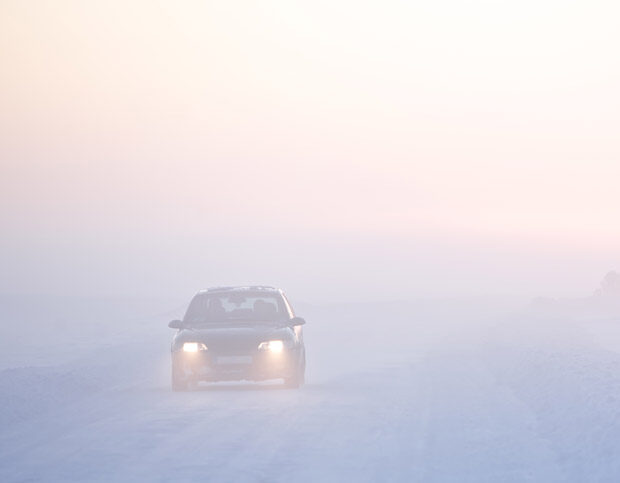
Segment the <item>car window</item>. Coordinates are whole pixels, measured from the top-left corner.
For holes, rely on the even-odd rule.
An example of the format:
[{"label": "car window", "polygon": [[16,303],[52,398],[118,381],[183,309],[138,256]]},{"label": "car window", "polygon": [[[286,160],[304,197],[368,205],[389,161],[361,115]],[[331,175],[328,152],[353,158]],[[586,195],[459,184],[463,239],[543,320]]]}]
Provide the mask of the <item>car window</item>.
[{"label": "car window", "polygon": [[288,312],[280,294],[249,293],[233,292],[231,293],[203,294],[195,297],[192,301],[185,316],[185,322],[191,325],[239,321],[250,322],[267,322],[288,319]]}]

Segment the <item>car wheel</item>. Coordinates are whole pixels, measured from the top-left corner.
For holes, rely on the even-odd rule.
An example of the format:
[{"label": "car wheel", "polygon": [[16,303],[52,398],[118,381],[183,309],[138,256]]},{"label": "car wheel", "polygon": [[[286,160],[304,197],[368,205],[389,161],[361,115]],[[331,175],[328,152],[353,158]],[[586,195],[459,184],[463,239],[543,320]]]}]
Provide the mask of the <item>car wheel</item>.
[{"label": "car wheel", "polygon": [[285,387],[293,389],[297,389],[304,384],[305,380],[305,351],[302,357],[302,361],[298,368],[298,369],[293,377],[284,379],[284,383]]},{"label": "car wheel", "polygon": [[176,392],[185,391],[189,390],[189,381],[181,374],[179,370],[175,368],[175,364],[173,362],[172,367],[172,371],[171,382],[172,390]]}]

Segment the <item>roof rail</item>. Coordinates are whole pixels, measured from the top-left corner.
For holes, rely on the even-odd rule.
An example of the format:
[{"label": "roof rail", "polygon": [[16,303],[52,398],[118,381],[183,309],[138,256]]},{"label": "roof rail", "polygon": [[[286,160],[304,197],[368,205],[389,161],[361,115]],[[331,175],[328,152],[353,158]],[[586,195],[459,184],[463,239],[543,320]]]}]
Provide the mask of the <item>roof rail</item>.
[{"label": "roof rail", "polygon": [[247,290],[277,290],[276,287],[264,285],[253,285],[251,286],[220,286],[210,287],[206,289],[200,290],[201,293],[208,292],[212,292],[231,291],[236,290],[240,291]]}]

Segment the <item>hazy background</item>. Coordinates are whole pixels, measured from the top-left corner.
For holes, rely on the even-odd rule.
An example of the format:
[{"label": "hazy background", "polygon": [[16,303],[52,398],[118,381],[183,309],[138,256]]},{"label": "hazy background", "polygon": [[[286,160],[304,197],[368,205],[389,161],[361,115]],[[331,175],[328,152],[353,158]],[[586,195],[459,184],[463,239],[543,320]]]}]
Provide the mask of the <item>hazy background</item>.
[{"label": "hazy background", "polygon": [[[0,1],[0,481],[204,481],[294,481],[547,482],[620,481],[620,28],[620,3],[596,1],[247,1]],[[299,315],[306,318],[307,384],[299,390],[284,390],[279,382],[206,384],[184,394],[170,391],[170,320],[182,317],[191,295],[206,285],[269,283],[285,289]]]},{"label": "hazy background", "polygon": [[620,142],[620,75],[618,3],[597,1],[566,2],[554,1],[296,2],[2,1],[0,10],[0,292],[18,294],[167,296],[187,298],[198,288],[215,284],[270,283],[286,288],[295,300],[320,301],[455,296],[567,297],[590,294],[606,271],[620,267]]}]

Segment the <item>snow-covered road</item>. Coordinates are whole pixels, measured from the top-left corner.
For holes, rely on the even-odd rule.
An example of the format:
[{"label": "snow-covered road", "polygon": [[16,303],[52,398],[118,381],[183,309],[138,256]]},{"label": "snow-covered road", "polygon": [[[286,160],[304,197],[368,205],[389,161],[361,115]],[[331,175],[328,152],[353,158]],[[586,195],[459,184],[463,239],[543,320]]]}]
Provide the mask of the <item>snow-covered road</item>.
[{"label": "snow-covered road", "polygon": [[[5,347],[0,375],[0,481],[554,481],[620,481],[620,320],[611,319],[594,323],[515,316],[458,315],[458,310],[395,304],[370,306],[305,307],[308,360],[308,384],[300,390],[285,390],[278,384],[210,384],[188,393],[171,393],[168,384],[168,343],[172,332],[165,327],[165,318],[136,320],[100,337],[92,330],[77,341],[55,335],[37,344],[22,343],[32,360],[44,353],[45,364],[23,364],[28,355]],[[65,355],[74,346],[75,358]]]}]

